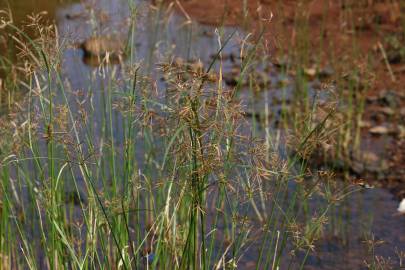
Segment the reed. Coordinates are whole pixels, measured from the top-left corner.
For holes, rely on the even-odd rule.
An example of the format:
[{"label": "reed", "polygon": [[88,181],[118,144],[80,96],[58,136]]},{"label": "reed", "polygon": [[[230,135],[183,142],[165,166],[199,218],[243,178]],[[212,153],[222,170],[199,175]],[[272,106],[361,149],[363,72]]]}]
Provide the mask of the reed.
[{"label": "reed", "polygon": [[[332,95],[322,101],[317,94],[309,95],[308,82],[303,71],[308,64],[309,48],[307,42],[295,52],[296,62],[284,70],[286,77],[293,68],[296,72],[292,109],[283,101],[281,112],[282,129],[274,133],[269,119],[272,112],[267,92],[264,110],[253,108],[253,115],[260,114],[259,119],[247,119],[242,97],[244,92],[252,93],[252,100],[261,98],[255,94],[265,91],[265,84],[258,84],[252,74],[264,64],[264,31],[251,41],[244,41],[236,87],[228,89],[223,82],[224,67],[223,63],[224,51],[237,34],[217,31],[218,49],[211,63],[177,61],[170,51],[156,53],[166,41],[161,31],[169,22],[164,18],[165,6],[160,5],[151,10],[151,32],[146,59],[140,59],[136,45],[137,31],[137,6],[130,4],[131,19],[126,50],[127,59],[116,65],[107,60],[95,69],[83,74],[89,82],[88,89],[75,90],[61,68],[63,52],[68,41],[58,36],[54,28],[37,25],[40,36],[34,40],[13,24],[6,25],[13,33],[15,42],[21,45],[30,68],[25,70],[26,80],[13,84],[16,89],[27,89],[23,107],[16,109],[9,132],[9,148],[1,151],[0,244],[0,268],[57,269],[231,269],[242,268],[253,260],[257,269],[302,269],[321,235],[330,209],[349,194],[350,190],[342,190],[337,195],[332,183],[335,175],[312,168],[310,158],[322,143],[334,143],[336,136],[353,130],[347,124],[352,114],[341,120],[341,109]],[[193,51],[193,26],[187,26],[185,44],[188,57]],[[304,39],[308,30],[297,21],[298,37]],[[321,198],[325,203],[315,204]],[[246,258],[249,252],[255,258]]]}]

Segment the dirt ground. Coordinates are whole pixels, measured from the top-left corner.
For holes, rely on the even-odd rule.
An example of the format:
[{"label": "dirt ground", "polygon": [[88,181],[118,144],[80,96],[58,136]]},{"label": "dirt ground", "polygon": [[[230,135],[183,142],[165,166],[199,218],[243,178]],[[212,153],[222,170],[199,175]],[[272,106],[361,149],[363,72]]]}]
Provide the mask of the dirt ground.
[{"label": "dirt ground", "polygon": [[335,78],[345,76],[353,70],[357,70],[362,84],[366,85],[365,90],[360,93],[365,99],[364,115],[361,124],[363,145],[362,149],[373,162],[378,164],[379,168],[354,170],[355,175],[379,186],[388,187],[399,199],[405,196],[405,53],[405,4],[400,1],[371,0],[357,1],[336,1],[320,0],[296,1],[250,0],[246,1],[247,6],[243,5],[244,0],[204,0],[180,0],[176,1],[166,0],[180,13],[203,24],[237,26],[255,25],[252,29],[265,29],[265,37],[269,51],[276,58],[282,56],[292,47],[302,46],[300,39],[303,29],[302,25],[306,25],[305,34],[310,37],[308,46],[314,50],[314,57],[320,57],[322,65],[327,65],[334,60]]}]

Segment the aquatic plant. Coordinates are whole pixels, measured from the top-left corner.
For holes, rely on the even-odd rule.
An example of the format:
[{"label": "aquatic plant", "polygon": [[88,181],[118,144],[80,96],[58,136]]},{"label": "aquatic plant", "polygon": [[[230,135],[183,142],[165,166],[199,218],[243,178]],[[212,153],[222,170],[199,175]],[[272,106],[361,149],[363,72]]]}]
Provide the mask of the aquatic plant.
[{"label": "aquatic plant", "polygon": [[[27,94],[7,121],[14,124],[2,131],[8,139],[0,154],[1,182],[0,208],[1,212],[0,267],[40,269],[237,269],[253,263],[256,269],[302,269],[327,227],[330,210],[355,190],[336,183],[336,175],[325,168],[313,168],[312,163],[321,148],[324,153],[318,156],[327,159],[345,156],[350,152],[354,129],[351,119],[361,114],[352,104],[345,113],[337,101],[334,85],[325,87],[323,91],[309,91],[308,70],[308,47],[303,46],[292,52],[295,61],[282,68],[285,78],[295,71],[293,94],[288,93],[287,84],[280,83],[283,96],[277,120],[280,128],[275,131],[270,120],[273,109],[267,101],[262,109],[247,105],[242,95],[248,91],[252,100],[268,100],[270,79],[257,73],[269,58],[264,40],[264,30],[251,38],[242,36],[239,50],[238,65],[232,88],[225,85],[224,51],[237,34],[224,33],[221,29],[213,33],[218,41],[216,52],[209,63],[175,57],[161,32],[168,22],[165,6],[160,3],[149,10],[148,17],[152,21],[149,46],[144,59],[137,58],[137,7],[131,4],[125,58],[115,64],[106,52],[95,68],[79,74],[88,80],[87,89],[74,89],[74,83],[63,73],[63,52],[77,44],[58,36],[55,26],[43,26],[35,15],[31,25],[37,32],[36,38],[32,38],[14,24],[7,24],[24,58],[24,80],[13,82],[16,88],[25,90]],[[186,46],[192,46],[193,24],[186,23]],[[349,82],[351,94],[357,89],[354,82]],[[304,39],[306,28],[297,36]]]}]

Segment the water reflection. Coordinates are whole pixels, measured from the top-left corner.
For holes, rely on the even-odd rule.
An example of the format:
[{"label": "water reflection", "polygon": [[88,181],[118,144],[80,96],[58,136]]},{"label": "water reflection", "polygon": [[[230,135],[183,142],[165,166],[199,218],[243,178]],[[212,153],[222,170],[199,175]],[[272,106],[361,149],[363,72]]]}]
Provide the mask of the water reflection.
[{"label": "water reflection", "polygon": [[0,0],[0,9],[7,10],[11,10],[13,19],[14,22],[18,24],[22,24],[27,21],[27,15],[31,15],[37,13],[43,12],[46,18],[51,21],[55,19],[56,11],[62,7],[71,3],[76,0]]}]

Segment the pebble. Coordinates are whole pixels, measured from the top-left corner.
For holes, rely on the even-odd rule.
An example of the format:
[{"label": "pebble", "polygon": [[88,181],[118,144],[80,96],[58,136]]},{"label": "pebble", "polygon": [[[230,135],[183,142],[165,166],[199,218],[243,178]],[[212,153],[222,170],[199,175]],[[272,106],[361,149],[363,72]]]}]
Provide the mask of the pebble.
[{"label": "pebble", "polygon": [[312,78],[316,76],[317,72],[316,74],[316,69],[314,68],[305,68],[304,70],[304,74],[307,76]]},{"label": "pebble", "polygon": [[103,56],[107,53],[112,53],[110,54],[116,55],[122,53],[124,48],[124,42],[118,38],[108,37],[93,37],[88,39],[81,44],[81,47],[86,55],[89,56]]},{"label": "pebble", "polygon": [[362,128],[371,128],[372,125],[370,121],[365,121],[361,120],[359,123],[359,127]]},{"label": "pebble", "polygon": [[376,126],[371,128],[370,127],[369,131],[371,134],[376,135],[382,135],[387,134],[389,133],[389,129],[387,127],[383,126]]},{"label": "pebble", "polygon": [[319,77],[324,79],[333,76],[335,72],[333,68],[329,66],[327,66],[323,68],[318,72],[318,75]]},{"label": "pebble", "polygon": [[380,159],[378,155],[375,153],[370,151],[366,151],[362,153],[362,157],[365,163],[368,164],[373,164],[377,163]]}]

